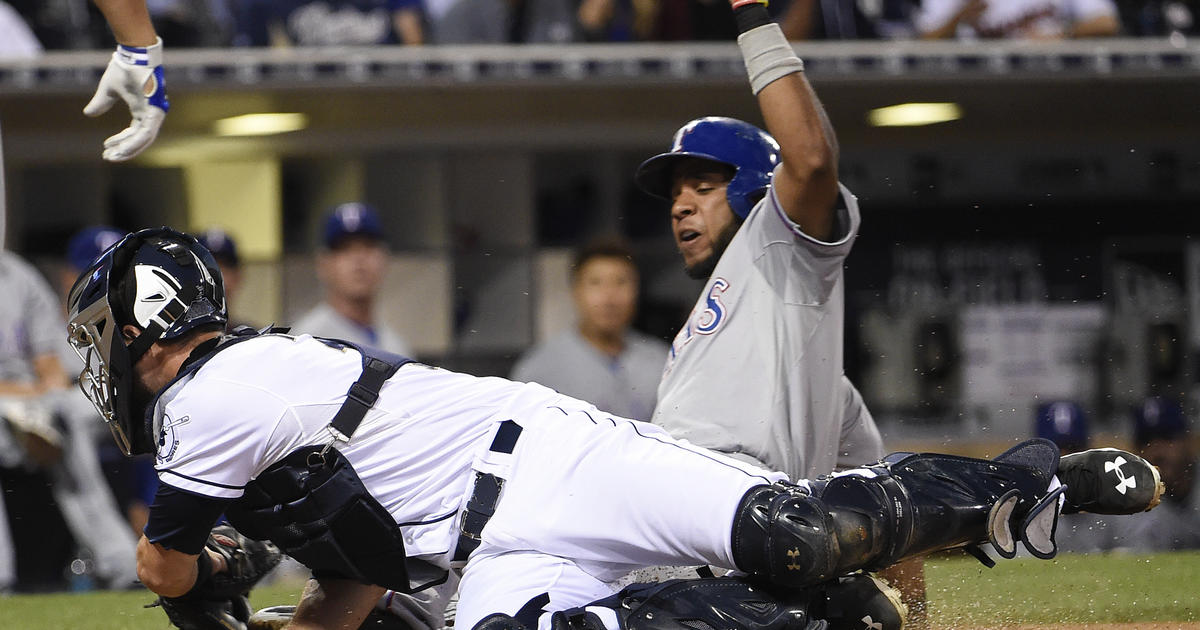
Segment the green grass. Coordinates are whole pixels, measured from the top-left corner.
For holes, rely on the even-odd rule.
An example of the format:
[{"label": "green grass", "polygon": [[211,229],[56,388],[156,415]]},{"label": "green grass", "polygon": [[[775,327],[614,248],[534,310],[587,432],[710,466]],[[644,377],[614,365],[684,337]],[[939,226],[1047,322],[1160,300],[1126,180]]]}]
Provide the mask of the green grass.
[{"label": "green grass", "polygon": [[[1198,622],[1200,613],[1200,552],[1145,556],[1124,555],[1064,556],[1050,562],[1025,559],[1003,562],[990,571],[972,559],[959,557],[931,559],[927,564],[927,583],[934,627],[998,626],[1011,623],[1146,622],[1153,621]],[[142,607],[154,599],[147,591],[12,596],[0,599],[0,630],[167,630],[171,628],[161,610]],[[251,600],[255,607],[295,602],[301,586],[294,582],[256,589]]]},{"label": "green grass", "polygon": [[928,560],[927,565],[927,589],[935,627],[981,625],[995,626],[1015,622],[1046,624],[1090,622],[1101,623],[1147,622],[1151,621],[1200,622],[1200,552],[1153,555],[1063,555],[1051,561],[1042,561],[1031,558],[1000,562],[994,569],[988,569],[973,559],[961,557]]}]

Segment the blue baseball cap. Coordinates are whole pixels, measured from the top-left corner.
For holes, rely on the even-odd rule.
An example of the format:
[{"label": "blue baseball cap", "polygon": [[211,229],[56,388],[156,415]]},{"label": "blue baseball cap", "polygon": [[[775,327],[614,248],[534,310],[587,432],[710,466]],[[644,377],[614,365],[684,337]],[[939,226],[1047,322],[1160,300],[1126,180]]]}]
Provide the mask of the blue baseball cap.
[{"label": "blue baseball cap", "polygon": [[1136,444],[1143,445],[1155,439],[1173,439],[1185,436],[1187,432],[1187,422],[1180,404],[1168,398],[1155,396],[1146,398],[1133,412],[1134,420],[1134,436]]},{"label": "blue baseball cap", "polygon": [[1066,400],[1046,402],[1038,405],[1036,412],[1035,427],[1037,437],[1052,441],[1064,451],[1072,451],[1086,449],[1090,440],[1089,423],[1086,413],[1078,403]]},{"label": "blue baseball cap", "polygon": [[339,246],[346,238],[354,236],[368,238],[374,240],[381,241],[385,238],[380,217],[376,209],[368,204],[358,202],[342,203],[334,208],[329,212],[325,222],[323,242],[326,248],[333,249]]},{"label": "blue baseball cap", "polygon": [[233,267],[239,266],[240,262],[236,243],[228,233],[222,229],[214,227],[208,229],[197,235],[197,239],[205,248],[209,250],[217,261]]},{"label": "blue baseball cap", "polygon": [[108,225],[98,225],[84,228],[73,235],[68,242],[66,252],[66,259],[69,265],[78,272],[89,268],[93,262],[106,250],[126,236],[127,232]]}]

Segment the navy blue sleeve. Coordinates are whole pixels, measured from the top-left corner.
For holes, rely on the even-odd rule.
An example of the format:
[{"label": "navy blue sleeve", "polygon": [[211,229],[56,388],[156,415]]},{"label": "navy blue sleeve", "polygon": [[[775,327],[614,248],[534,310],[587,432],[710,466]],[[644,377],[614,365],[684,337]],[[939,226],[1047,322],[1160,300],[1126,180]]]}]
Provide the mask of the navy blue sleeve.
[{"label": "navy blue sleeve", "polygon": [[189,554],[199,554],[208,538],[210,530],[233,500],[214,498],[185,491],[160,482],[153,501],[144,534],[150,542],[159,544],[166,548]]}]

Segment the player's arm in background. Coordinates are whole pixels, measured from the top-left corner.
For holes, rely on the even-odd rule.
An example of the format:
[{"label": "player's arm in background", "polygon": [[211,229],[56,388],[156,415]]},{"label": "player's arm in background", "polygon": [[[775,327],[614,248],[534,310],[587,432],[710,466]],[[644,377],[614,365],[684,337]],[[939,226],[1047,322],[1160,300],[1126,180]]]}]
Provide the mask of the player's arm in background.
[{"label": "player's arm in background", "polygon": [[837,176],[838,147],[836,137],[823,108],[805,77],[802,64],[779,28],[769,17],[765,3],[752,0],[732,0],[740,35],[738,39],[748,69],[752,89],[757,96],[768,130],[781,146],[782,166],[776,170],[772,186],[784,212],[809,236],[824,241],[832,236],[835,225],[835,204],[839,194]]},{"label": "player's arm in background", "polygon": [[102,156],[107,161],[124,161],[134,157],[149,147],[156,137],[169,107],[167,101],[162,65],[162,44],[151,22],[145,0],[93,0],[104,16],[119,45],[99,83],[96,93],[83,110],[86,115],[94,117],[104,114],[119,100],[125,102],[133,116],[129,127],[105,140]]},{"label": "player's arm in background", "polygon": [[381,587],[363,584],[358,581],[324,577],[310,579],[302,595],[292,620],[286,627],[290,630],[357,630],[387,589]]}]

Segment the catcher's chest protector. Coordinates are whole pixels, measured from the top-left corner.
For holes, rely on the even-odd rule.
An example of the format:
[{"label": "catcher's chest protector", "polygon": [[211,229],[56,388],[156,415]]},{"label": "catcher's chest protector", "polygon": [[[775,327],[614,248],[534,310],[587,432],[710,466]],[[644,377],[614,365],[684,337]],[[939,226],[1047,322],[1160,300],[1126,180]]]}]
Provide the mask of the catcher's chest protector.
[{"label": "catcher's chest protector", "polygon": [[[412,593],[445,581],[448,572],[423,561],[406,559],[402,531],[384,507],[371,495],[347,459],[337,449],[324,445],[303,446],[274,464],[246,486],[244,494],[226,512],[227,519],[242,533],[257,540],[268,540],[313,571],[314,575],[349,579]],[[330,424],[348,439],[373,404],[383,382],[410,360],[335,340],[321,340],[339,347],[352,347],[363,355],[364,374],[351,387],[345,402]],[[187,368],[193,371],[217,353],[233,344],[260,336],[247,332],[218,346],[215,351]]]},{"label": "catcher's chest protector", "polygon": [[312,570],[314,575],[351,579],[404,592],[413,592],[444,581],[447,572],[427,563],[406,558],[401,530],[390,515],[366,489],[348,461],[334,448],[321,455],[322,445],[298,449],[247,485],[244,495],[226,512],[230,522],[240,531],[253,538],[271,540],[285,552]]}]

